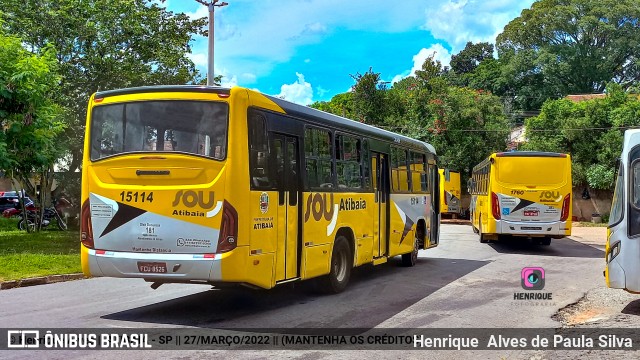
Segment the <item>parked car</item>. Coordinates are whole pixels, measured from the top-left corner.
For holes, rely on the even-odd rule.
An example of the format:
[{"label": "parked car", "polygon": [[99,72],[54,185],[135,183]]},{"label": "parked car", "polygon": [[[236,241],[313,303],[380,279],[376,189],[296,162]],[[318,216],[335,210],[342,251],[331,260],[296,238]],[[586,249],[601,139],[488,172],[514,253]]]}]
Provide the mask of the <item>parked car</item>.
[{"label": "parked car", "polygon": [[[0,212],[4,212],[4,210],[12,209],[16,209],[20,207],[19,198],[19,193],[15,191],[0,191]],[[33,201],[27,196],[25,199],[25,205],[28,207],[33,205]]]}]

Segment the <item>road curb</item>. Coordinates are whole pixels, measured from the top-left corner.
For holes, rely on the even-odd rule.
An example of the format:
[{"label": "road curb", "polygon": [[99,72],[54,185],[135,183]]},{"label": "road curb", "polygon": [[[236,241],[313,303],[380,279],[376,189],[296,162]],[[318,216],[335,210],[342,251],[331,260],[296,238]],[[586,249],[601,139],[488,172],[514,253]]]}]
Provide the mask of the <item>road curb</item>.
[{"label": "road curb", "polygon": [[75,273],[73,274],[51,275],[50,276],[36,277],[17,280],[8,281],[0,282],[0,290],[5,290],[15,288],[55,283],[74,280],[84,279],[86,277],[81,273]]}]

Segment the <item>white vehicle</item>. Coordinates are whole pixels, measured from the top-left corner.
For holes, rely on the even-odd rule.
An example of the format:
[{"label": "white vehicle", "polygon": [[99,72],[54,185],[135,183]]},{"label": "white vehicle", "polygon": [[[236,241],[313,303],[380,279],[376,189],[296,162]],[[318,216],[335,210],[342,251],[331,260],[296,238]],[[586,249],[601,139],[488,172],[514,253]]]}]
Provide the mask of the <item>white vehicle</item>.
[{"label": "white vehicle", "polygon": [[606,266],[604,274],[608,287],[622,289],[632,293],[640,294],[640,130],[626,130],[624,137],[623,148],[619,164],[614,194],[607,233],[606,249]]}]

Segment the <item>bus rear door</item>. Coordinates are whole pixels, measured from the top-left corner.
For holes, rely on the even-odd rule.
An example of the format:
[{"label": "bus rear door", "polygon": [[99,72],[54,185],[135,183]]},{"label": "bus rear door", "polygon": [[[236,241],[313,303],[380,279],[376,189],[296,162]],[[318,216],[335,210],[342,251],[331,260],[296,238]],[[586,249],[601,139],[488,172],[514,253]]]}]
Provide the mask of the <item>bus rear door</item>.
[{"label": "bus rear door", "polygon": [[278,238],[276,248],[276,282],[299,277],[300,249],[300,207],[301,203],[300,188],[300,176],[298,139],[293,136],[275,133],[271,133],[271,145],[275,155],[278,196],[278,213],[276,221]]}]

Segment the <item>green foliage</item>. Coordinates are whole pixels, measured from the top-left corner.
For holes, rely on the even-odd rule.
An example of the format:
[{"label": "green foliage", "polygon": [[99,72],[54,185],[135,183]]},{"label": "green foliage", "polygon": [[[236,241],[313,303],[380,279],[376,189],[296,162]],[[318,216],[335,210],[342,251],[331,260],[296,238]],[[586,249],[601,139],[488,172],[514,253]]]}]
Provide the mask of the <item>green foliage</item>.
[{"label": "green foliage", "polygon": [[383,124],[384,114],[384,106],[385,90],[380,88],[381,79],[380,78],[380,73],[374,73],[371,68],[364,74],[357,73],[350,76],[357,82],[353,87],[352,103],[353,109],[353,113],[358,121],[370,124]]},{"label": "green foliage", "polygon": [[548,98],[558,98],[568,94],[602,92],[608,82],[614,81],[626,88],[633,86],[640,78],[640,69],[637,65],[637,60],[640,56],[640,29],[637,25],[640,20],[640,0],[541,0],[534,3],[530,9],[523,10],[520,16],[510,22],[497,39],[497,47],[500,58],[504,65],[502,78],[509,81],[509,92],[525,100],[518,105],[524,109],[536,109]]},{"label": "green foliage", "polygon": [[61,109],[51,99],[51,94],[58,91],[60,79],[55,72],[56,65],[55,52],[47,45],[42,50],[42,56],[34,55],[24,48],[20,38],[3,35],[0,31],[0,122],[2,126],[0,133],[0,168],[11,177],[18,179],[31,195],[35,190],[28,180],[34,172],[39,173],[49,172],[61,152],[61,144],[58,140],[58,136],[64,129],[64,124],[61,120]]},{"label": "green foliage", "polygon": [[457,54],[452,56],[450,62],[451,70],[457,73],[462,74],[469,73],[475,70],[479,64],[483,62],[486,59],[493,59],[494,46],[492,44],[485,42],[474,44],[471,42],[467,42],[465,48]]},{"label": "green foliage", "polygon": [[611,190],[614,186],[614,181],[615,177],[614,170],[611,166],[607,166],[600,164],[595,164],[588,169],[586,173],[587,182],[590,187],[594,189]]},{"label": "green foliage", "polygon": [[427,126],[428,132],[417,133],[416,136],[434,145],[438,153],[440,161],[439,166],[460,171],[462,176],[461,182],[465,183],[473,167],[493,152],[505,150],[509,130],[500,99],[486,92],[463,88],[449,87],[445,93],[429,102],[430,117]]},{"label": "green foliage", "polygon": [[499,98],[485,91],[449,86],[445,78],[446,73],[439,62],[429,57],[414,77],[408,77],[396,83],[389,89],[379,88],[379,75],[370,69],[368,73],[352,77],[356,82],[353,92],[337,95],[329,102],[316,102],[312,107],[339,115],[344,115],[341,109],[354,109],[353,114],[357,121],[363,118],[358,114],[367,113],[367,122],[380,127],[431,143],[437,150],[441,167],[445,167],[461,171],[464,183],[472,168],[492,152],[504,150],[509,131],[502,104]]},{"label": "green foliage", "polygon": [[527,120],[526,127],[527,143],[523,145],[523,149],[530,150],[558,152],[572,154],[573,185],[588,185],[593,188],[609,190],[613,188],[613,178],[615,162],[621,152],[623,139],[623,132],[626,128],[640,126],[640,100],[624,92],[620,86],[615,84],[607,87],[608,93],[605,98],[597,98],[580,102],[573,102],[566,99],[545,101],[539,116]]},{"label": "green foliage", "polygon": [[353,93],[348,91],[347,93],[338,94],[333,97],[329,102],[323,101],[317,101],[311,104],[310,107],[330,113],[341,116],[349,118],[354,118],[353,109],[352,97]]},{"label": "green foliage", "polygon": [[42,53],[47,46],[55,47],[59,73],[63,78],[59,91],[48,94],[65,109],[65,119],[68,125],[63,142],[71,156],[69,170],[73,171],[80,166],[86,108],[89,97],[94,91],[145,85],[199,83],[199,75],[188,55],[191,51],[190,43],[194,34],[204,32],[206,18],[192,20],[185,14],[176,14],[167,10],[156,1],[148,0],[116,0],[106,1],[84,0],[2,0],[2,8],[5,13],[5,27],[12,33],[21,37],[24,46],[37,53]]}]

